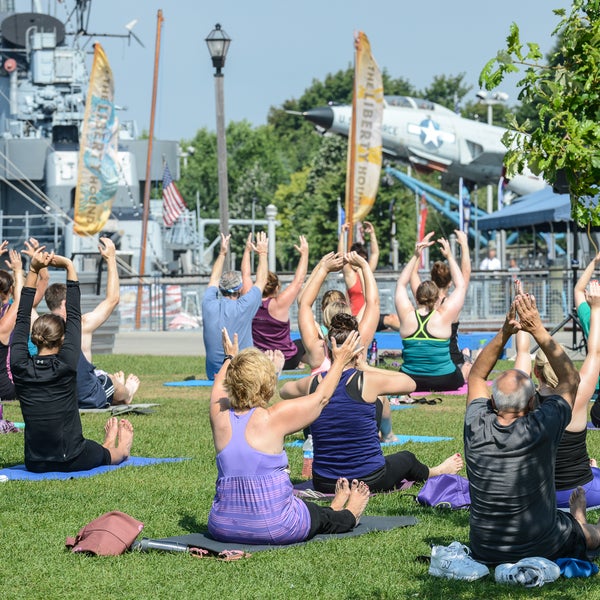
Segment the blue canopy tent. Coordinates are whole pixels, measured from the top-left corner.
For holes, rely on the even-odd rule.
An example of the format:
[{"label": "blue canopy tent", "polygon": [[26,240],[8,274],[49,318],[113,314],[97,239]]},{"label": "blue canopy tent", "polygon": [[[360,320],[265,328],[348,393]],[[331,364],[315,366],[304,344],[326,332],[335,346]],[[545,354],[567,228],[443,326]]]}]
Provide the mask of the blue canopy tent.
[{"label": "blue canopy tent", "polygon": [[477,226],[480,230],[487,231],[496,230],[519,229],[535,227],[536,232],[554,232],[567,230],[571,221],[571,203],[569,194],[556,194],[552,191],[552,187],[548,186],[540,191],[527,195],[500,210],[478,219]]}]

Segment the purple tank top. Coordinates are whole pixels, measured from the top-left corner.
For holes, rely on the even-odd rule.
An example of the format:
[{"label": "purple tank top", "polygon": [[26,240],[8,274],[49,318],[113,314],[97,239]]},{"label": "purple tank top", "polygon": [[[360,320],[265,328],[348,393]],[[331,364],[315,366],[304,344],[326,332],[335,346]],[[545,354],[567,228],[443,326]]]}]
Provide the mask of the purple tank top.
[{"label": "purple tank top", "polygon": [[263,300],[252,321],[252,334],[255,347],[261,350],[279,350],[283,353],[286,360],[296,355],[297,349],[290,336],[290,323],[289,319],[284,322],[274,318],[269,312],[268,307],[273,298],[268,298]]},{"label": "purple tank top", "polygon": [[208,529],[211,536],[220,541],[265,544],[284,544],[302,541],[307,538],[310,530],[310,516],[306,504],[293,495],[293,489],[287,469],[288,461],[285,451],[278,454],[268,454],[252,448],[247,442],[245,436],[247,424],[255,409],[251,409],[248,413],[237,415],[230,409],[231,439],[227,445],[216,457],[218,476],[215,495],[208,520]]}]

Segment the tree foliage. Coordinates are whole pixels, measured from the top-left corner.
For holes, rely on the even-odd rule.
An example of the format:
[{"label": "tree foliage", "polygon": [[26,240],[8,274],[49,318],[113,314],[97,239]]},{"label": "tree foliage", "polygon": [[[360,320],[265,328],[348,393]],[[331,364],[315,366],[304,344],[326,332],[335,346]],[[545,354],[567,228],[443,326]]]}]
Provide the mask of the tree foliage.
[{"label": "tree foliage", "polygon": [[526,166],[537,174],[543,173],[546,180],[553,182],[563,173],[568,182],[572,200],[572,217],[580,224],[600,225],[600,209],[589,204],[588,198],[597,194],[600,172],[600,0],[573,0],[570,13],[560,8],[553,11],[561,20],[551,34],[560,40],[548,63],[544,61],[538,44],[530,42],[524,45],[521,40],[518,26],[513,23],[507,41],[507,47],[485,65],[480,77],[480,83],[488,89],[497,87],[507,73],[522,72],[520,99],[524,106],[529,106],[537,113],[538,119],[534,126],[530,120],[519,121],[515,117],[510,124],[514,132],[508,132],[503,140],[508,149],[505,161],[509,173],[523,172]]}]

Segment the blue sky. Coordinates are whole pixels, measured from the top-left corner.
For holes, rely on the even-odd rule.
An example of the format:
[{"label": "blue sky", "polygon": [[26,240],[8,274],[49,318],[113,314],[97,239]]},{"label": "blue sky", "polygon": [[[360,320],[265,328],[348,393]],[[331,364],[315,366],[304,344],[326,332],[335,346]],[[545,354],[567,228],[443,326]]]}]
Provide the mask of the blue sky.
[{"label": "blue sky", "polygon": [[[245,119],[255,125],[264,124],[270,107],[301,95],[311,82],[353,64],[353,31],[362,29],[369,37],[374,55],[381,68],[386,68],[392,77],[404,77],[419,89],[428,86],[436,75],[456,75],[465,72],[465,83],[473,86],[472,98],[478,90],[478,75],[484,64],[504,47],[511,21],[520,25],[522,40],[538,42],[544,52],[552,47],[551,33],[558,21],[551,9],[571,7],[567,0],[505,0],[493,3],[482,0],[432,0],[428,2],[335,0],[306,0],[294,3],[278,0],[216,0],[209,2],[193,0],[94,0],[88,30],[97,33],[125,32],[124,25],[138,18],[134,31],[143,41],[146,48],[118,39],[100,39],[108,55],[115,76],[116,102],[129,109],[119,115],[122,120],[136,120],[139,130],[148,129],[152,88],[157,12],[161,7],[164,15],[155,135],[163,139],[191,139],[200,127],[215,131],[215,115],[213,70],[204,39],[218,21],[233,40],[225,67],[225,115],[227,122]],[[499,88],[510,95],[509,104],[516,101],[515,77]]]}]

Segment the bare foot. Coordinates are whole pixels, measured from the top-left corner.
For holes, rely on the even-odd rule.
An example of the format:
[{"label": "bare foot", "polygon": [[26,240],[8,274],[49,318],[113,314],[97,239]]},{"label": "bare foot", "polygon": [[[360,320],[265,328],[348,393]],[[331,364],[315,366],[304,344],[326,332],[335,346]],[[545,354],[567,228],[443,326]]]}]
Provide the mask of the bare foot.
[{"label": "bare foot", "polygon": [[105,433],[105,438],[103,444],[105,448],[116,448],[116,441],[118,430],[118,421],[116,417],[109,418],[104,427]]},{"label": "bare foot", "polygon": [[369,501],[370,491],[368,485],[362,481],[358,482],[355,478],[352,482],[351,487],[350,496],[346,507],[355,517],[356,521],[355,526],[358,525],[360,519]]},{"label": "bare foot", "polygon": [[581,525],[587,524],[586,509],[587,507],[585,490],[579,485],[572,493],[569,499],[570,513]]},{"label": "bare foot", "polygon": [[350,488],[348,480],[345,478],[339,478],[336,483],[335,490],[335,496],[331,503],[330,508],[331,506],[332,510],[338,511],[343,509],[350,496]]},{"label": "bare foot", "polygon": [[118,446],[119,450],[124,454],[124,459],[129,457],[132,445],[133,439],[133,427],[131,423],[126,419],[120,419],[118,426],[118,437],[119,441]]},{"label": "bare foot", "polygon": [[285,358],[283,354],[280,350],[266,350],[264,353],[274,365],[277,376],[279,376],[282,370],[285,363]]},{"label": "bare foot", "polygon": [[111,375],[111,379],[112,379],[116,380],[123,385],[125,384],[125,380],[124,373],[122,370]]},{"label": "bare foot", "polygon": [[130,374],[125,382],[125,387],[127,388],[129,395],[128,399],[125,402],[125,404],[130,404],[132,401],[134,396],[138,389],[140,385],[140,381],[138,377],[134,374]]},{"label": "bare foot", "polygon": [[391,443],[398,442],[398,437],[392,432],[384,437],[380,440],[384,443]]},{"label": "bare foot", "polygon": [[596,468],[598,467],[597,460],[594,458],[590,458],[590,467]]},{"label": "bare foot", "polygon": [[455,453],[440,464],[435,467],[430,468],[429,478],[431,477],[443,474],[456,474],[462,469],[464,465],[462,457],[459,453]]}]

